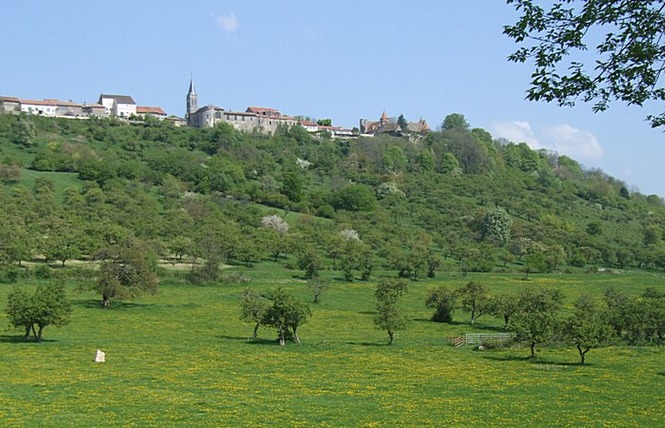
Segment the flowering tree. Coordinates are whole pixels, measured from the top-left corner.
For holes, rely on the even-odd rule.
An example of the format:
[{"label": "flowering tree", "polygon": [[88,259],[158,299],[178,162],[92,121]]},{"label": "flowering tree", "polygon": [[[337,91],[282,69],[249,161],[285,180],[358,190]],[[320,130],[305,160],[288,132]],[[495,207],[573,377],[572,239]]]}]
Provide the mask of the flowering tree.
[{"label": "flowering tree", "polygon": [[340,230],[340,234],[345,240],[350,241],[348,240],[360,241],[359,235],[357,231],[353,229],[348,228],[341,231]]},{"label": "flowering tree", "polygon": [[281,234],[285,234],[289,230],[289,226],[287,222],[276,214],[272,214],[274,215],[264,216],[261,221],[261,222],[264,227],[277,231]]}]

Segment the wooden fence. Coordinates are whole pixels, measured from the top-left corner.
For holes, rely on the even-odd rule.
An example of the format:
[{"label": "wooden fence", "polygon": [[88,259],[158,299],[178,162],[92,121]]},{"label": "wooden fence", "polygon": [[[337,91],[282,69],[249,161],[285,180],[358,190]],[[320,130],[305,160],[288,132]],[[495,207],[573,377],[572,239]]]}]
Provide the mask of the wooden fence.
[{"label": "wooden fence", "polygon": [[457,347],[464,345],[476,345],[494,343],[503,343],[508,342],[514,339],[516,333],[466,333],[464,336],[452,337],[446,338],[451,345]]}]

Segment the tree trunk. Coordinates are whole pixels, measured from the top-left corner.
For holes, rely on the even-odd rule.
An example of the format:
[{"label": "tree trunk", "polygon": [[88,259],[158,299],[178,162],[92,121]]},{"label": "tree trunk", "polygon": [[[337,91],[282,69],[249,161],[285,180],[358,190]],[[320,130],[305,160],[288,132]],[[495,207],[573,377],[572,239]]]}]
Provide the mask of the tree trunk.
[{"label": "tree trunk", "polygon": [[107,294],[102,294],[102,301],[101,303],[102,307],[107,308],[109,307],[110,303],[110,296],[105,295]]},{"label": "tree trunk", "polygon": [[536,344],[535,342],[531,342],[530,348],[531,352],[531,356],[532,358],[536,356]]},{"label": "tree trunk", "polygon": [[31,327],[35,341],[39,341],[37,337],[37,333],[33,324]]},{"label": "tree trunk", "polygon": [[509,317],[510,316],[504,315],[504,330],[507,330],[508,328],[509,321]]},{"label": "tree trunk", "polygon": [[37,333],[36,340],[37,342],[41,342],[43,329],[44,329],[44,326],[40,325]]},{"label": "tree trunk", "polygon": [[294,338],[297,344],[300,345],[301,345],[301,343],[298,336],[297,332],[297,328],[295,326],[293,329]]},{"label": "tree trunk", "polygon": [[393,344],[394,340],[394,332],[392,330],[388,330],[389,338],[389,344]]},{"label": "tree trunk", "polygon": [[285,346],[285,335],[283,330],[281,326],[279,328],[279,342],[280,346]]},{"label": "tree trunk", "polygon": [[24,338],[27,339],[28,339],[29,336],[31,331],[32,325],[30,324],[26,324],[26,329]]},{"label": "tree trunk", "polygon": [[579,344],[577,345],[576,345],[581,359],[580,364],[583,365],[585,364],[585,359],[586,353],[592,348],[590,347],[586,347],[586,349],[584,351],[582,348]]},{"label": "tree trunk", "polygon": [[260,326],[260,322],[257,322],[254,329],[253,335],[253,339],[256,339],[258,334],[258,331]]}]

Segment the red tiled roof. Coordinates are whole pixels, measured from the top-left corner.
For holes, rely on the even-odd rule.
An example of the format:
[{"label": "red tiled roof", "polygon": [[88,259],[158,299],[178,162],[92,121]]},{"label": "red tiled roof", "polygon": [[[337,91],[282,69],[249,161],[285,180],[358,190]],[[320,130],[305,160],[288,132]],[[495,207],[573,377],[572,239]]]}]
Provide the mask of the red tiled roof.
[{"label": "red tiled roof", "polygon": [[137,106],[136,109],[137,114],[149,114],[162,115],[166,116],[166,114],[161,107],[139,106]]},{"label": "red tiled roof", "polygon": [[278,115],[280,114],[278,110],[273,108],[251,106],[249,107],[248,107],[246,111],[249,112],[260,114]]},{"label": "red tiled roof", "polygon": [[46,99],[43,101],[52,102],[58,106],[77,107],[81,107],[81,104],[76,103],[71,101],[63,101],[55,99]]},{"label": "red tiled roof", "polygon": [[52,100],[30,100],[22,99],[19,101],[23,104],[39,105],[50,106],[56,106],[56,103]]}]

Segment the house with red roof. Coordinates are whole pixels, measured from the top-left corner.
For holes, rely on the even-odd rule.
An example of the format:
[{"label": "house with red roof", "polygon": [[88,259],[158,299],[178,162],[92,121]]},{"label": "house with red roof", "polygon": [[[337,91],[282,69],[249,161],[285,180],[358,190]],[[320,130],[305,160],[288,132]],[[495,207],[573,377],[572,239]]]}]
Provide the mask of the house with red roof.
[{"label": "house with red roof", "polygon": [[165,119],[167,116],[166,112],[160,107],[142,106],[136,106],[136,115],[143,117],[152,117],[161,120]]}]

